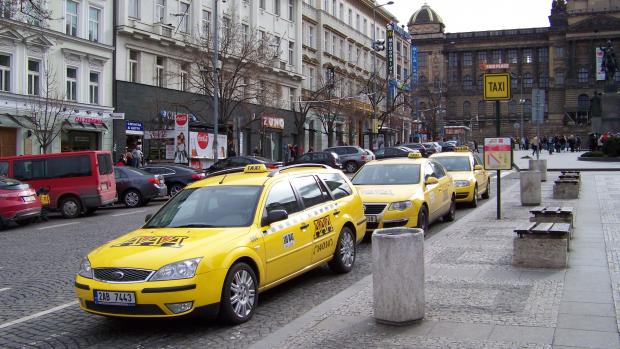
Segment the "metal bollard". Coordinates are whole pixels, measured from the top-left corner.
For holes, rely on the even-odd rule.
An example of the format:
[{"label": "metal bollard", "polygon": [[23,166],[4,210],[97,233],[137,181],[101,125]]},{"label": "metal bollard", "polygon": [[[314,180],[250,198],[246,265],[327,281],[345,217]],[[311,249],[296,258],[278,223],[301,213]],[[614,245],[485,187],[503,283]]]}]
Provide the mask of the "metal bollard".
[{"label": "metal bollard", "polygon": [[533,206],[540,205],[541,201],[541,172],[535,171],[529,170],[531,171],[520,171],[520,190],[521,202],[522,206]]},{"label": "metal bollard", "polygon": [[541,181],[546,183],[547,179],[547,160],[538,160],[530,159],[529,162],[529,170],[532,171],[539,171],[541,174]]},{"label": "metal bollard", "polygon": [[373,284],[373,293],[374,315],[376,321],[387,324],[400,325],[423,319],[425,312],[424,269],[424,233],[423,229],[399,228],[377,229],[372,236]]}]

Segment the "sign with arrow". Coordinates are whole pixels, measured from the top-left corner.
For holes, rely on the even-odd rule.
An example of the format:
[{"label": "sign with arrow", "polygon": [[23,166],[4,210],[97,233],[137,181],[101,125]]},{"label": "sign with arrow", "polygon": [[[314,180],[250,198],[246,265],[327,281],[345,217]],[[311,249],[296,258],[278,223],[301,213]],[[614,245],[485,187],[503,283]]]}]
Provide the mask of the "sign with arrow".
[{"label": "sign with arrow", "polygon": [[484,149],[484,166],[486,170],[511,170],[513,159],[512,147],[510,138],[506,137],[507,138],[485,138]]}]

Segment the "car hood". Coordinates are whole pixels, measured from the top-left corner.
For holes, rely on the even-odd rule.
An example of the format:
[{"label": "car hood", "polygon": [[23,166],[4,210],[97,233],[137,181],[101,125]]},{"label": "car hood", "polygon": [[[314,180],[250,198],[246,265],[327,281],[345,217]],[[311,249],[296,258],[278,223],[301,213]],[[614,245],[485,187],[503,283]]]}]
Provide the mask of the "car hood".
[{"label": "car hood", "polygon": [[109,242],[92,251],[88,256],[92,268],[111,267],[138,268],[156,270],[167,264],[191,258],[202,257],[211,258],[215,252],[224,252],[233,249],[236,245],[232,242],[248,235],[249,227],[241,228],[157,228],[139,229]]},{"label": "car hood", "polygon": [[474,179],[474,176],[472,172],[468,171],[450,171],[449,174],[452,178],[454,180],[470,180]]},{"label": "car hood", "polygon": [[383,185],[378,186],[376,185],[355,185],[364,203],[382,203],[404,201],[408,200],[418,195],[423,196],[421,185],[391,185],[387,186]]}]

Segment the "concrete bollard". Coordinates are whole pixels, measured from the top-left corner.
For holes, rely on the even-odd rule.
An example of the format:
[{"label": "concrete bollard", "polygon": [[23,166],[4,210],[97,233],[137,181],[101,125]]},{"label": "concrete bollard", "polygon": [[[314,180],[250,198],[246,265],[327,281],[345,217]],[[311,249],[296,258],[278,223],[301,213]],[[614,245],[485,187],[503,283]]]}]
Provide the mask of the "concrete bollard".
[{"label": "concrete bollard", "polygon": [[541,172],[535,171],[520,171],[520,186],[521,202],[522,206],[533,206],[540,205],[541,201]]},{"label": "concrete bollard", "polygon": [[530,159],[529,162],[529,170],[532,171],[537,171],[541,172],[541,181],[544,182],[547,180],[547,160],[540,160]]},{"label": "concrete bollard", "polygon": [[372,236],[373,291],[374,316],[377,322],[396,325],[403,325],[423,318],[425,313],[424,268],[424,233],[422,229],[399,228],[377,229]]}]

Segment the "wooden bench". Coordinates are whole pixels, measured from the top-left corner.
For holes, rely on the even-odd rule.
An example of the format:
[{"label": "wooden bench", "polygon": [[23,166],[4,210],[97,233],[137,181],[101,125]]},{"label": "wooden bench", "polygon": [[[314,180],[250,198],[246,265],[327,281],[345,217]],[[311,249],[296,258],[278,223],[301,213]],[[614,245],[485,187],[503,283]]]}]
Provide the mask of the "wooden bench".
[{"label": "wooden bench", "polygon": [[568,223],[572,225],[574,221],[574,211],[573,207],[554,207],[550,206],[548,207],[537,207],[529,211],[534,216],[529,218],[531,222],[542,223]]},{"label": "wooden bench", "polygon": [[579,197],[580,181],[577,179],[559,179],[561,180],[556,180],[553,189],[553,199],[578,199]]},{"label": "wooden bench", "polygon": [[521,267],[542,268],[563,268],[567,267],[568,261],[569,236],[572,226],[570,223],[541,223],[533,222],[521,226],[514,230],[517,235],[513,240],[513,265]]}]

